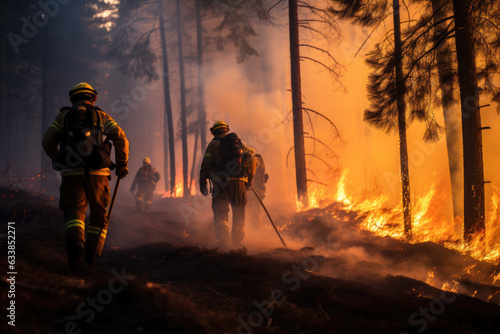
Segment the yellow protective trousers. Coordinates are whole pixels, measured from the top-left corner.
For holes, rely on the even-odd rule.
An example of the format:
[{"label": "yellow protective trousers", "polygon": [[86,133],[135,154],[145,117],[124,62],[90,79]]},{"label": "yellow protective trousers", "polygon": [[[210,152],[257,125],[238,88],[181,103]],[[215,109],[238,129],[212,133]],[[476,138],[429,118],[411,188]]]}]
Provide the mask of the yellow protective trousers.
[{"label": "yellow protective trousers", "polygon": [[215,234],[220,246],[224,248],[229,246],[230,239],[229,230],[229,205],[231,205],[233,220],[231,233],[232,243],[233,247],[241,247],[241,242],[244,238],[245,220],[245,206],[247,201],[245,185],[245,182],[241,180],[230,180],[223,183],[219,182],[214,183],[214,190],[212,202],[212,207],[214,215]]},{"label": "yellow protective trousers", "polygon": [[[149,181],[144,181],[146,182],[139,183],[139,184],[136,196],[136,207],[138,211],[143,211],[149,212],[151,209],[153,193],[155,189],[155,186]],[[145,206],[143,206],[144,204],[144,199],[145,201]]]},{"label": "yellow protective trousers", "polygon": [[[88,263],[93,263],[96,257],[100,256],[106,239],[108,223],[106,217],[107,211],[107,207],[110,201],[110,194],[108,176],[103,176],[91,175],[87,177],[83,175],[75,175],[73,176],[63,176],[60,188],[60,200],[59,207],[63,211],[66,224],[66,242],[68,249],[74,244],[81,244],[85,245],[85,258]],[[87,228],[87,235],[85,239],[85,218],[87,207],[90,207],[90,219]]]}]

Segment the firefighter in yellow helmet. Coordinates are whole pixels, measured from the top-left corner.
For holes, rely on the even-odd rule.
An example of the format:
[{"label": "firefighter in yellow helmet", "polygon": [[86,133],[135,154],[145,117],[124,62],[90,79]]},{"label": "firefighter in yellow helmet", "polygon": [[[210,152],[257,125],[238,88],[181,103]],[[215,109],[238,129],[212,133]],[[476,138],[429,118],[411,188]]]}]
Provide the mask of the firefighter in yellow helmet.
[{"label": "firefighter in yellow helmet", "polygon": [[[81,82],[74,87],[69,93],[69,97],[72,107],[63,107],[52,124],[46,131],[43,138],[42,145],[46,153],[52,160],[53,168],[60,171],[62,178],[59,207],[63,211],[66,224],[66,245],[68,253],[68,265],[73,270],[80,264],[84,253],[86,262],[91,265],[102,252],[107,233],[108,223],[106,217],[110,196],[109,186],[111,161],[110,155],[111,149],[111,143],[115,147],[116,175],[121,179],[128,174],[128,163],[129,143],[124,132],[111,117],[94,104],[98,94],[89,83]],[[88,205],[90,209],[90,218],[87,226],[84,222]]]},{"label": "firefighter in yellow helmet", "polygon": [[[137,172],[131,187],[130,190],[133,194],[138,184],[138,189],[135,196],[136,200],[136,206],[138,211],[143,211],[149,212],[151,209],[153,192],[154,192],[156,185],[160,178],[160,175],[151,164],[151,160],[147,157],[143,159],[143,165]],[[144,199],[145,201],[145,207],[144,204]]]},{"label": "firefighter in yellow helmet", "polygon": [[[209,178],[213,184],[212,203],[212,208],[214,215],[214,223],[215,235],[221,248],[228,248],[232,240],[232,248],[240,248],[242,240],[244,239],[246,194],[246,188],[251,185],[254,173],[248,171],[244,166],[244,157],[242,157],[242,152],[245,147],[241,142],[235,133],[229,133],[229,126],[222,121],[218,121],[209,129],[214,137],[207,147],[202,162],[199,181],[202,194],[208,196],[207,181]],[[229,206],[231,206],[233,215],[233,221],[231,233],[229,231]]]}]

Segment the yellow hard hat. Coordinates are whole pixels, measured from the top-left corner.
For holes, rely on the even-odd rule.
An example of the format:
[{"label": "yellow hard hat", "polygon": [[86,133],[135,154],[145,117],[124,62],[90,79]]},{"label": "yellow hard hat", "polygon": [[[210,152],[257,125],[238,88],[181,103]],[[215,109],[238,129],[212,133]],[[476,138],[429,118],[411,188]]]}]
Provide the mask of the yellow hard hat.
[{"label": "yellow hard hat", "polygon": [[214,132],[220,129],[225,128],[227,132],[228,130],[229,132],[229,127],[225,122],[221,121],[216,121],[210,129],[211,133],[214,134]]},{"label": "yellow hard hat", "polygon": [[99,95],[98,94],[96,90],[94,90],[92,86],[85,82],[79,82],[69,93],[70,97],[80,93],[89,93],[95,96]]},{"label": "yellow hard hat", "polygon": [[143,160],[144,163],[151,164],[151,161],[149,157],[145,157]]}]

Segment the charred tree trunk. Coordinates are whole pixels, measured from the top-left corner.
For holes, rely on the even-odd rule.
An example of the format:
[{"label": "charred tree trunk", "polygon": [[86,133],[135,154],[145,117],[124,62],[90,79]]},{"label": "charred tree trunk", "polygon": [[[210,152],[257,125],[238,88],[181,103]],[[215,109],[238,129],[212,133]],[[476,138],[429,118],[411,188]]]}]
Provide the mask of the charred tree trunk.
[{"label": "charred tree trunk", "polygon": [[291,69],[291,80],[292,96],[293,118],[294,145],[295,159],[297,195],[299,201],[305,206],[307,206],[308,200],[305,155],[304,137],[303,128],[303,114],[301,89],[300,66],[299,33],[297,0],[289,0],[289,25],[290,47]]},{"label": "charred tree trunk", "polygon": [[[41,129],[41,135],[43,135],[50,125],[51,118],[49,108],[50,110],[49,103],[49,62],[48,55],[50,44],[49,26],[45,27],[44,36],[43,50],[42,52],[43,56],[42,57],[42,106]],[[51,168],[51,161],[42,149],[41,156],[41,171],[47,170]]]},{"label": "charred tree trunk", "polygon": [[189,190],[191,190],[191,187],[196,187],[196,183],[192,184],[195,180],[195,176],[196,160],[197,152],[198,138],[200,134],[199,132],[196,132],[195,136],[195,140],[193,154],[191,170],[190,175]]},{"label": "charred tree trunk", "polygon": [[198,86],[198,120],[200,129],[199,130],[201,138],[200,142],[202,153],[203,154],[205,149],[207,145],[206,132],[206,115],[204,97],[203,62],[203,42],[202,38],[203,30],[201,12],[201,0],[195,0],[196,12],[196,23],[197,45]]},{"label": "charred tree trunk", "polygon": [[477,84],[477,80],[473,34],[473,25],[471,19],[471,0],[453,0],[455,21],[456,48],[457,52],[462,121],[464,175],[464,241],[469,242],[476,233],[484,237],[485,227],[485,202],[481,123],[479,104],[479,94]]},{"label": "charred tree trunk", "polygon": [[454,84],[452,51],[447,39],[443,37],[447,34],[445,20],[447,12],[444,0],[432,0],[432,6],[435,26],[434,35],[434,39],[435,43],[440,43],[436,47],[436,53],[439,81],[441,93],[446,139],[452,193],[453,209],[454,218],[463,217],[463,188],[462,184],[463,178],[462,158],[461,153],[461,128],[459,110],[454,108]]},{"label": "charred tree trunk", "polygon": [[395,46],[394,48],[396,64],[396,89],[397,99],[398,119],[399,135],[400,161],[402,184],[402,196],[404,219],[404,225],[405,233],[409,238],[411,235],[412,222],[411,213],[411,202],[410,191],[409,170],[407,146],[406,129],[405,91],[405,84],[403,78],[402,53],[401,31],[400,24],[400,13],[399,0],[393,0],[393,10]]},{"label": "charred tree trunk", "polygon": [[[170,91],[167,46],[165,32],[163,10],[162,0],[157,0],[157,6],[159,14],[160,35],[162,52],[163,75],[164,105],[165,113],[164,130],[164,151],[165,185],[165,190],[170,190],[171,194],[173,193],[175,186],[175,177],[176,173],[175,168],[175,157],[174,134],[173,120],[171,100]],[[170,164],[170,184],[167,177],[168,173],[167,168]],[[170,163],[168,162],[168,158],[170,158]],[[165,136],[166,132],[169,136]],[[166,140],[166,139],[168,139],[168,144]]]},{"label": "charred tree trunk", "polygon": [[185,83],[185,72],[184,67],[183,46],[182,31],[181,18],[180,1],[176,0],[177,24],[177,36],[179,60],[180,81],[181,109],[181,133],[182,151],[183,173],[183,197],[187,193],[188,187],[188,171],[189,170],[188,161],[187,128],[186,94]]}]

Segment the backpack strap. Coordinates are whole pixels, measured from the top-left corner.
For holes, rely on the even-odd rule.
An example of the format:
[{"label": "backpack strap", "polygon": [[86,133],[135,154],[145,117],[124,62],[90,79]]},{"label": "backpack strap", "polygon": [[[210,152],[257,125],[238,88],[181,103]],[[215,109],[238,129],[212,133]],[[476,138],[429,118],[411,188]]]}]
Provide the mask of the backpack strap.
[{"label": "backpack strap", "polygon": [[[90,115],[90,120],[91,128],[92,130],[96,128],[98,126],[96,122],[95,124],[96,118],[94,116],[97,112],[94,110],[93,105],[91,108],[87,107],[86,109],[87,113],[86,117],[89,118]],[[84,163],[84,168],[86,180],[90,178],[89,168],[90,169],[87,163]],[[94,135],[91,131],[92,145],[94,151],[96,147],[96,146],[94,142]],[[98,114],[97,115],[97,119],[98,117],[99,118]]]}]

